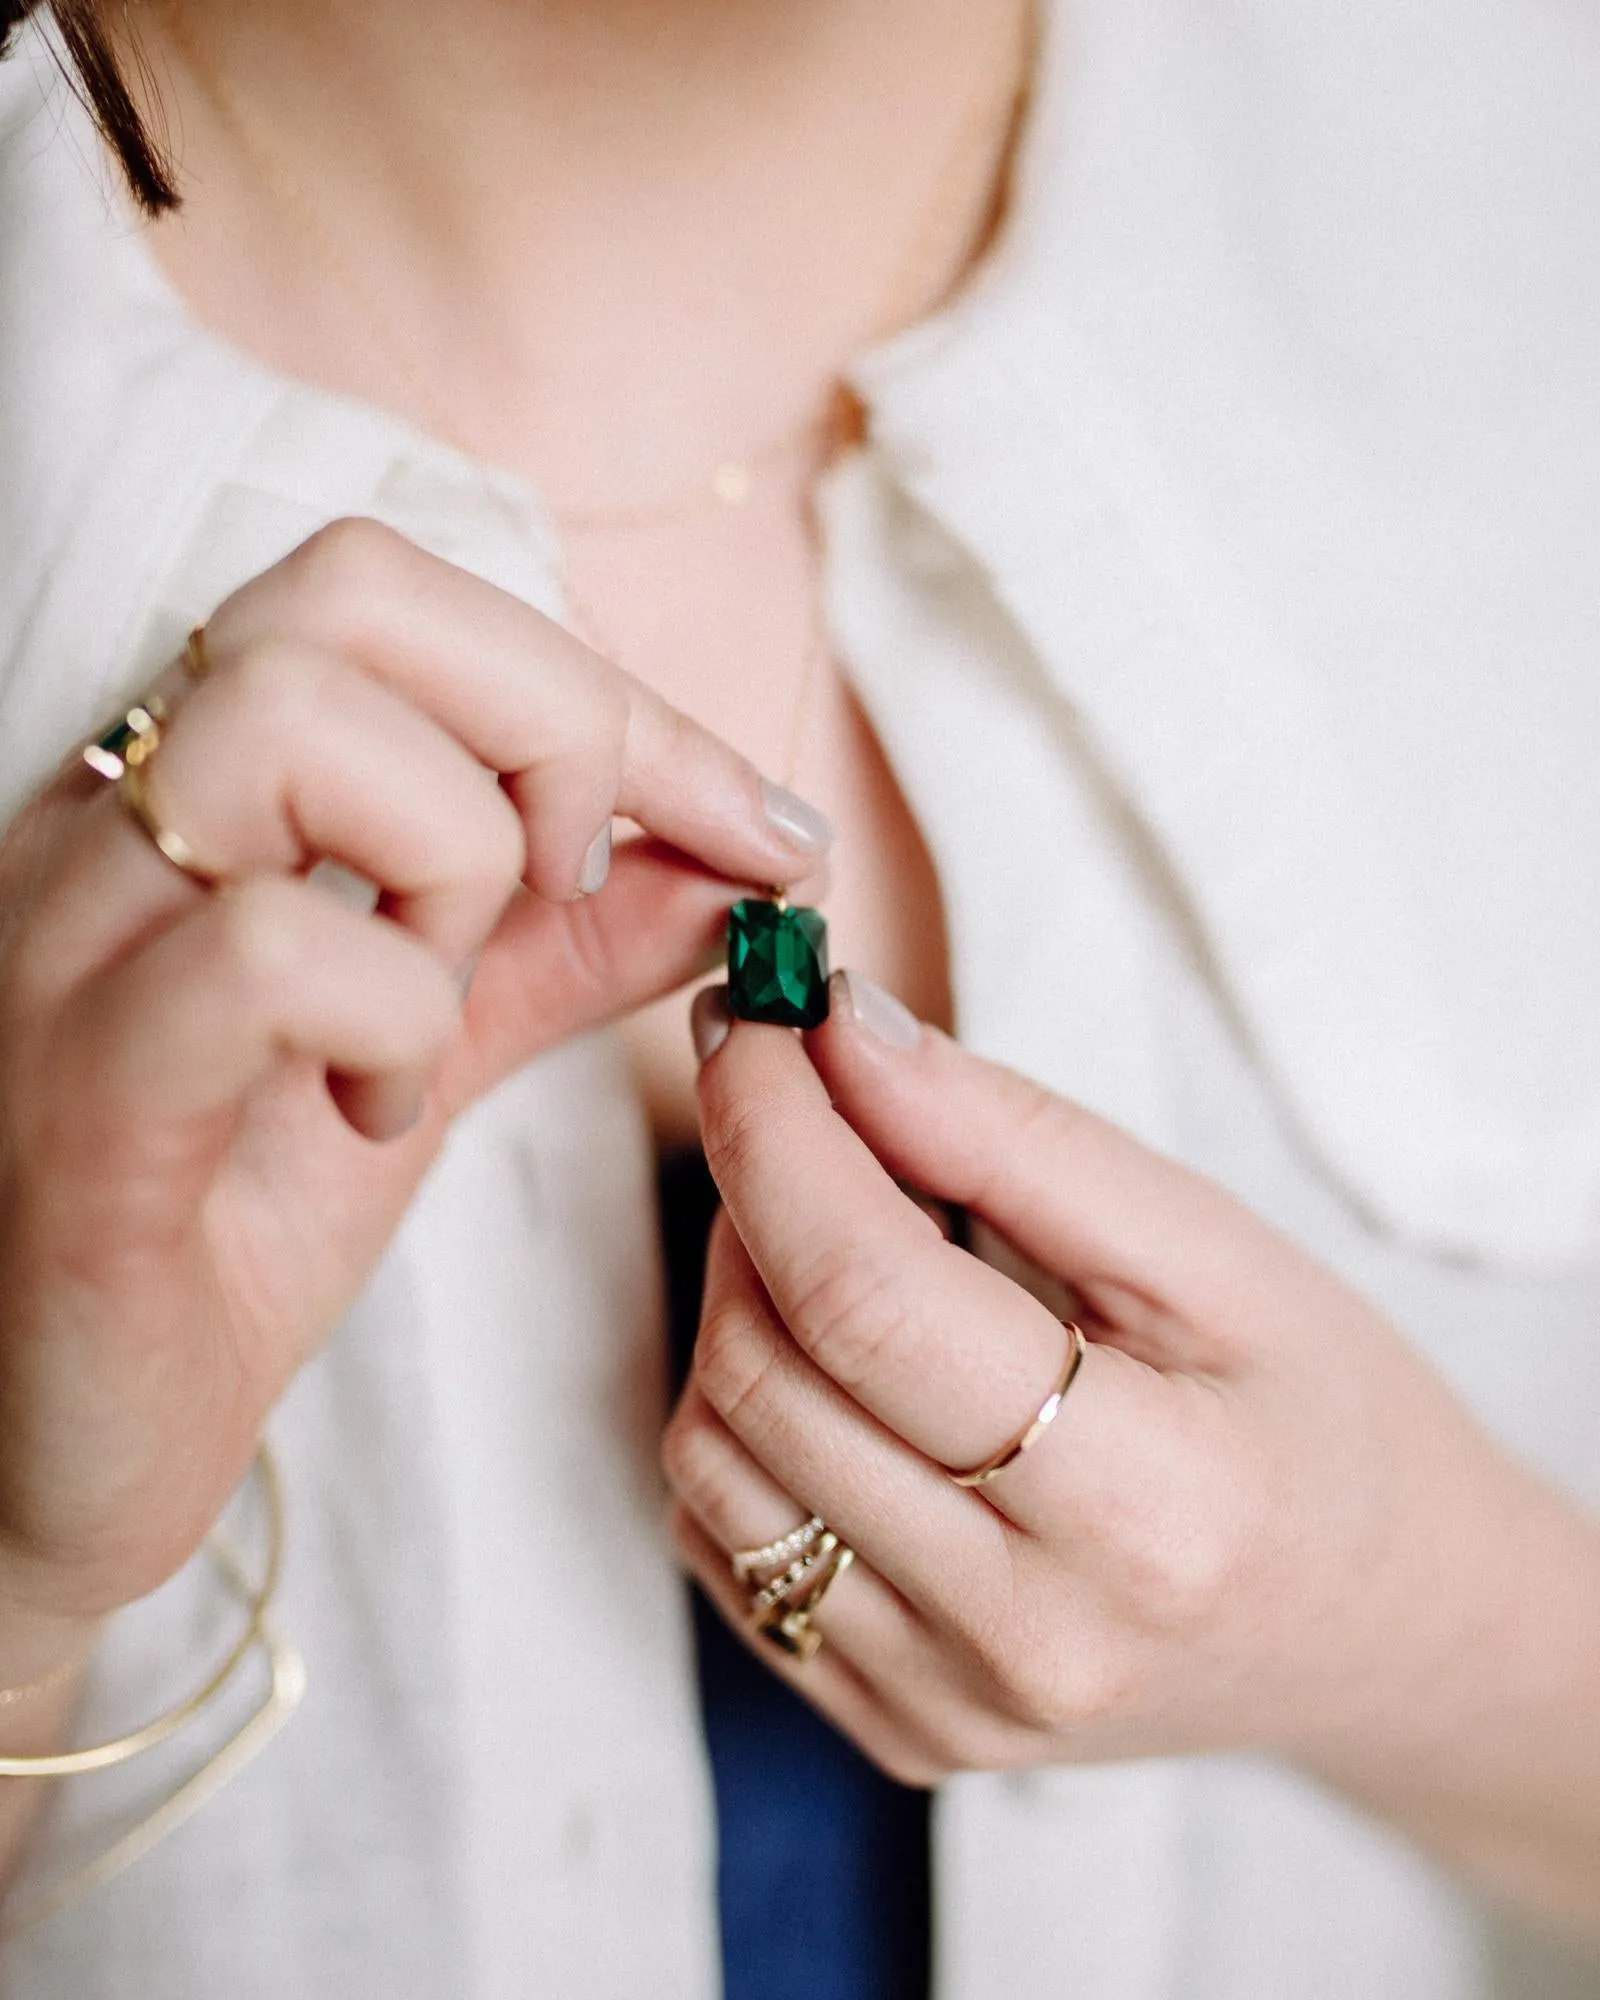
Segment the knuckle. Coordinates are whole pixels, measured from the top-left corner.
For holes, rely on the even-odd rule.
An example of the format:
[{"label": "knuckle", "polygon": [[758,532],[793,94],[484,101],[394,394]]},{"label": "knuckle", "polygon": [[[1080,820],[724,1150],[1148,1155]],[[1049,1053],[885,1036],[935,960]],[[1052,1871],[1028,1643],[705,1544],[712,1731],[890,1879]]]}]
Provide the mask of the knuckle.
[{"label": "knuckle", "polygon": [[[663,769],[678,771],[690,769],[703,761],[705,739],[703,729],[681,710],[658,698],[651,698],[650,733],[653,740],[653,755]],[[619,742],[631,748],[639,725],[644,719],[640,704],[626,700],[626,692],[619,681],[616,691],[621,703]]]},{"label": "knuckle", "polygon": [[822,1369],[845,1389],[854,1391],[881,1377],[886,1365],[901,1370],[914,1364],[919,1337],[914,1313],[907,1302],[908,1284],[900,1259],[860,1248],[846,1254],[830,1249],[820,1253],[816,1268],[798,1289],[792,1318],[798,1338]]},{"label": "knuckle", "polygon": [[1070,1739],[1110,1727],[1151,1707],[1149,1675],[1136,1649],[1103,1640],[1074,1659],[1062,1661],[1050,1735],[1060,1739]]},{"label": "knuckle", "polygon": [[962,1593],[952,1618],[955,1635],[981,1697],[981,1708],[1014,1741],[1018,1732],[1028,1740],[1068,1736],[1098,1716],[1114,1694],[1105,1680],[1105,1648],[1079,1630],[1020,1545],[1011,1542],[1007,1588]]},{"label": "knuckle", "polygon": [[707,1162],[719,1187],[744,1186],[772,1143],[772,1122],[766,1094],[757,1087],[719,1104],[703,1135]]},{"label": "knuckle", "polygon": [[536,717],[531,715],[521,753],[529,768],[554,767],[572,759],[598,789],[602,786],[596,770],[605,772],[605,786],[613,796],[618,788],[618,775],[629,746],[634,706],[627,677],[607,660],[589,651],[573,651],[570,636],[559,627],[551,628],[556,643],[547,655],[545,685],[548,698]]},{"label": "knuckle", "polygon": [[1211,1625],[1235,1593],[1246,1558],[1243,1541],[1225,1521],[1198,1509],[1171,1516],[1162,1531],[1141,1533],[1124,1551],[1124,1585],[1140,1626],[1168,1638],[1189,1637]]},{"label": "knuckle", "polygon": [[1032,1736],[1056,1736],[1071,1726],[1079,1713],[1058,1651],[1031,1632],[992,1630],[976,1649],[979,1667],[996,1711],[1010,1724]]},{"label": "knuckle", "polygon": [[588,718],[593,735],[615,765],[620,765],[626,752],[633,724],[634,708],[627,683],[619,671],[607,665],[590,676],[588,684]]},{"label": "knuckle", "polygon": [[1248,1450],[1230,1448],[1228,1478],[1218,1477],[1215,1441],[1206,1430],[1174,1424],[1164,1441],[1162,1454],[1167,1476],[1161,1495],[1121,1508],[1115,1529],[1118,1591],[1125,1618],[1134,1629],[1167,1642],[1189,1640],[1213,1627],[1254,1590],[1263,1525],[1271,1509]]},{"label": "knuckle", "polygon": [[326,703],[328,668],[310,649],[281,640],[268,638],[249,646],[228,666],[224,685],[230,703],[243,712],[244,722],[234,722],[242,739],[294,743],[315,728]]},{"label": "knuckle", "polygon": [[560,929],[568,977],[563,983],[580,995],[605,996],[615,991],[619,978],[616,945],[598,899],[585,899],[561,906],[564,923]]},{"label": "knuckle", "polygon": [[378,520],[353,515],[336,520],[317,531],[289,557],[293,581],[304,602],[338,626],[360,607],[364,598],[392,586],[410,548],[404,537]]},{"label": "knuckle", "polygon": [[984,1670],[996,1710],[1010,1728],[1031,1739],[1063,1740],[1108,1723],[1127,1713],[1136,1698],[1130,1672],[1118,1668],[1104,1645],[1085,1647],[1069,1657],[1065,1648],[1035,1632],[988,1650]]},{"label": "knuckle", "polygon": [[1007,1071],[1001,1080],[1004,1099],[994,1128],[1005,1134],[1004,1145],[980,1162],[973,1181],[972,1200],[979,1205],[1001,1196],[1022,1163],[1065,1151],[1074,1144],[1087,1115],[1081,1108],[1020,1074]]},{"label": "knuckle", "polygon": [[731,1425],[759,1408],[778,1360],[779,1346],[770,1329],[745,1305],[727,1304],[710,1311],[702,1323],[694,1355],[694,1377],[707,1402]]}]

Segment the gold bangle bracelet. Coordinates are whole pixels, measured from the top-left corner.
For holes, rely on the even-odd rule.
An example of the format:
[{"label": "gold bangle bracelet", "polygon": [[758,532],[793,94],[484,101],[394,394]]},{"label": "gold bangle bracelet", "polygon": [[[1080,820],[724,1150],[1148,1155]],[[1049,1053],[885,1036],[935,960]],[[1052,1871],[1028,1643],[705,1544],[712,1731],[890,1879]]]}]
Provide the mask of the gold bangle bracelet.
[{"label": "gold bangle bracelet", "polygon": [[[265,1699],[222,1746],[152,1810],[103,1851],[69,1875],[20,1904],[8,1897],[0,1914],[0,1943],[56,1916],[133,1866],[201,1809],[262,1752],[292,1716],[306,1692],[306,1664],[294,1646],[279,1636],[258,1612],[254,1627],[256,1645],[264,1654],[269,1684]],[[230,1589],[246,1604],[258,1603],[261,1594],[252,1592],[236,1555],[219,1530],[207,1539],[206,1550]]]},{"label": "gold bangle bracelet", "polygon": [[0,1914],[0,1942],[4,1942],[62,1912],[124,1872],[206,1805],[265,1748],[291,1717],[305,1693],[306,1669],[299,1652],[263,1621],[257,1629],[258,1644],[264,1649],[270,1684],[266,1699],[238,1732],[206,1763],[115,1843],[70,1876],[19,1907],[8,1900]]},{"label": "gold bangle bracelet", "polygon": [[203,1709],[231,1679],[258,1641],[265,1614],[275,1593],[281,1564],[283,1539],[282,1500],[275,1464],[265,1443],[259,1447],[255,1463],[266,1506],[269,1540],[265,1575],[247,1602],[248,1621],[240,1638],[201,1688],[167,1712],[138,1729],[115,1739],[74,1751],[27,1757],[0,1757],[0,1777],[43,1778],[83,1774],[119,1765],[165,1742]]}]

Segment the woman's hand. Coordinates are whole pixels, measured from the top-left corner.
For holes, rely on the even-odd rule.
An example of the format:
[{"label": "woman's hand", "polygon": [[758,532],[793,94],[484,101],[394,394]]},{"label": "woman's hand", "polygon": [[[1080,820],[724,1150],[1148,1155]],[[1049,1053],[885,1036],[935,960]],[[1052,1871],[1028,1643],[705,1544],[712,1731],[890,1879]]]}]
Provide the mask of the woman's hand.
[{"label": "woman's hand", "polygon": [[[726,1206],[712,1243],[696,1366],[664,1446],[680,1549],[727,1616],[750,1631],[750,1590],[730,1575],[729,1552],[774,1540],[816,1511],[859,1555],[816,1614],[827,1644],[809,1665],[769,1658],[893,1774],[924,1784],[952,1770],[1243,1748],[1277,1751],[1315,1768],[1531,1905],[1600,1924],[1600,1534],[1503,1458],[1393,1329],[1346,1287],[1218,1190],[1013,1074],[975,1060],[858,980],[837,978],[831,1021],[810,1040],[727,1021],[714,994],[697,1002],[704,1140]],[[1064,1370],[1063,1323],[1031,1294],[943,1238],[896,1178],[980,1216],[1044,1272],[1068,1283],[1091,1346],[1058,1415],[1033,1448],[978,1493],[947,1476],[983,1464],[1029,1423]]]},{"label": "woman's hand", "polygon": [[[690,978],[719,933],[733,882],[789,881],[811,869],[826,826],[718,741],[530,609],[368,522],[333,526],[222,605],[207,629],[208,675],[184,697],[145,776],[153,808],[229,886],[210,894],[166,861],[106,787],[75,760],[12,827],[0,854],[0,1685],[50,1664],[8,1656],[8,1633],[61,1630],[150,1590],[193,1552],[248,1463],[263,1416],[356,1294],[415,1190],[451,1117],[520,1062]],[[317,859],[332,856],[379,886],[371,914],[304,878]],[[619,852],[602,894],[612,814],[630,815],[656,838]]]}]

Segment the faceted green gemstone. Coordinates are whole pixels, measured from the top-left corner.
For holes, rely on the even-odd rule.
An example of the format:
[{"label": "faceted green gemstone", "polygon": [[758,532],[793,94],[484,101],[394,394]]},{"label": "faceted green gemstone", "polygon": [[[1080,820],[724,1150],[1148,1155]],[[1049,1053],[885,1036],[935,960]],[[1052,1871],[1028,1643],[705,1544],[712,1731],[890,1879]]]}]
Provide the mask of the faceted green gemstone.
[{"label": "faceted green gemstone", "polygon": [[152,754],[161,740],[161,724],[167,713],[166,703],[151,695],[126,710],[107,731],[83,750],[83,758],[97,773],[110,780],[120,779],[126,766],[141,764]]},{"label": "faceted green gemstone", "polygon": [[820,1025],[828,1015],[828,963],[826,922],[819,910],[792,908],[767,899],[746,898],[733,905],[728,921],[728,976],[730,1012],[739,1019],[806,1029]]}]

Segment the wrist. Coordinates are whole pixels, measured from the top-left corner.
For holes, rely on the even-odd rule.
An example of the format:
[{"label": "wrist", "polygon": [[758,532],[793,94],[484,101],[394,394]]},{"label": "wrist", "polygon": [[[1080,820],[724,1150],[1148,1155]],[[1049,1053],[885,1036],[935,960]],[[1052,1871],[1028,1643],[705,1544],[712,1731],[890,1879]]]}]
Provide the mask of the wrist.
[{"label": "wrist", "polygon": [[46,1592],[27,1586],[11,1565],[0,1558],[0,1730],[5,1730],[9,1720],[49,1704],[51,1695],[72,1684],[94,1648],[105,1623],[105,1614],[55,1607]]},{"label": "wrist", "polygon": [[47,1693],[73,1677],[86,1662],[100,1636],[104,1620],[15,1622],[7,1617],[0,1626],[0,1715]]},{"label": "wrist", "polygon": [[1420,1545],[1409,1598],[1390,1597],[1387,1638],[1370,1646],[1341,1712],[1292,1753],[1302,1766],[1398,1827],[1467,1875],[1528,1910],[1591,1929],[1600,1922],[1600,1883],[1593,1866],[1600,1849],[1600,1525],[1524,1469],[1490,1452],[1491,1465]]}]

